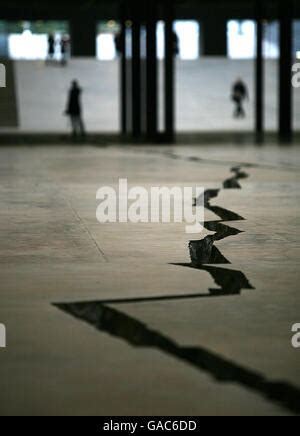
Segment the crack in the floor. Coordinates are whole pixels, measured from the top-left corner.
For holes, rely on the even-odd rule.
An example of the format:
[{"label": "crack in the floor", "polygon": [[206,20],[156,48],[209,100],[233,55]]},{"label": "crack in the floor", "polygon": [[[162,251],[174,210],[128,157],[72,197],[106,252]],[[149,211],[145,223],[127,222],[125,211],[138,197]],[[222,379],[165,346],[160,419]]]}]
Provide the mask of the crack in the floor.
[{"label": "crack in the floor", "polygon": [[243,161],[236,161],[223,159],[221,160],[206,158],[202,158],[198,156],[189,156],[177,154],[173,151],[164,151],[151,148],[145,151],[135,147],[133,152],[139,151],[142,153],[155,154],[160,155],[166,158],[174,160],[179,160],[197,163],[210,164],[222,166],[229,166],[234,165],[245,168],[256,168],[266,170],[290,171],[298,173],[300,168],[286,163],[271,164],[257,163],[251,163]]},{"label": "crack in the floor", "polygon": [[[207,236],[203,239],[189,242],[189,251],[191,262],[175,264],[172,265],[187,267],[206,271],[211,275],[215,282],[221,288],[217,289],[209,289],[210,295],[215,296],[235,295],[240,293],[243,289],[254,289],[243,272],[229,269],[215,267],[210,265],[225,265],[231,263],[221,252],[215,245],[215,242],[237,235],[244,232],[224,224],[223,222],[239,221],[246,220],[243,217],[227,209],[217,206],[211,205],[211,200],[218,197],[221,189],[209,189],[204,191],[201,197],[195,199],[194,205],[203,204],[206,209],[216,214],[221,219],[217,221],[207,221],[203,223],[205,229],[216,233]],[[234,175],[223,182],[223,189],[242,189],[238,181],[250,176],[242,170],[242,166],[237,166],[230,169]]]},{"label": "crack in the floor", "polygon": [[[210,203],[213,198],[217,198],[221,189],[209,189],[204,191],[204,198],[195,199],[194,205],[203,204],[203,199],[205,208],[216,214],[221,219],[217,221],[208,221],[204,222],[204,228],[215,233],[207,236],[201,240],[189,242],[190,263],[182,263],[172,264],[175,266],[179,266],[202,270],[207,272],[211,275],[215,282],[221,288],[217,289],[209,289],[210,296],[215,296],[238,295],[244,289],[254,289],[243,272],[230,269],[220,268],[211,265],[225,265],[231,263],[220,251],[215,245],[216,242],[244,232],[224,224],[223,221],[229,222],[232,221],[241,221],[246,219],[236,213],[218,206],[214,206]],[[235,174],[234,178],[239,179],[248,177],[248,174],[241,171],[241,167],[236,167],[231,169]],[[224,185],[228,185],[224,181]],[[225,187],[224,189],[230,189]]]},{"label": "crack in the floor", "polygon": [[239,295],[243,289],[247,290],[251,290],[255,289],[251,284],[245,275],[242,271],[205,265],[194,265],[190,263],[178,263],[172,265],[177,266],[186,267],[200,270],[205,271],[209,273],[213,279],[216,285],[220,286],[220,288],[212,288],[208,289],[209,293],[207,296],[216,297],[226,296]]},{"label": "crack in the floor", "polygon": [[[194,268],[208,272],[220,288],[216,289],[209,289],[209,294],[199,294],[130,298],[100,301],[92,301],[80,303],[72,303],[54,304],[54,306],[68,314],[88,323],[100,331],[122,340],[135,347],[154,348],[168,355],[185,362],[200,371],[204,371],[219,382],[237,384],[260,395],[264,398],[284,408],[291,413],[300,414],[300,389],[287,382],[269,380],[262,374],[229,360],[202,347],[189,347],[179,345],[172,339],[157,331],[151,329],[144,323],[113,308],[107,306],[107,304],[124,304],[200,298],[209,296],[214,297],[233,295],[239,295],[242,289],[254,289],[243,272],[215,266],[213,264],[226,264],[230,263],[214,244],[218,241],[243,233],[241,230],[226,225],[223,221],[240,221],[245,219],[232,211],[210,204],[211,199],[218,197],[220,190],[206,190],[204,194],[204,203],[206,208],[216,214],[221,219],[214,221],[205,221],[204,226],[208,231],[215,232],[200,241],[190,241],[189,245],[191,264],[177,264],[186,267]],[[223,183],[224,189],[231,189],[237,186],[238,180],[248,177],[239,167],[232,169],[234,176]],[[197,198],[195,204],[199,203]]]},{"label": "crack in the floor", "polygon": [[187,363],[199,371],[203,371],[211,376],[217,381],[223,383],[234,383],[253,391],[265,398],[283,407],[290,412],[300,414],[300,390],[289,383],[280,381],[272,381],[267,379],[264,375],[229,360],[202,347],[189,347],[180,345],[170,338],[162,334],[158,331],[150,329],[146,324],[136,319],[113,308],[108,307],[99,302],[83,302],[85,303],[54,304],[54,306],[68,314],[89,324],[100,331],[122,340],[135,347],[154,348],[175,358]]},{"label": "crack in the floor", "polygon": [[233,172],[234,174],[231,178],[227,179],[223,182],[223,188],[226,189],[241,189],[241,184],[240,186],[239,180],[245,179],[249,177],[249,175],[241,170],[241,167],[233,167],[231,170],[232,174]]},{"label": "crack in the floor", "polygon": [[[234,212],[216,205],[211,205],[210,201],[214,198],[217,198],[221,190],[222,189],[209,189],[204,191],[204,194],[199,198],[194,200],[194,206],[198,206],[196,205],[200,204],[202,205],[204,203],[205,208],[210,211],[217,215],[217,216],[222,220],[218,222],[229,221],[241,221],[245,220],[243,217]],[[202,197],[204,195],[204,200]],[[206,224],[205,222],[204,225]]]}]

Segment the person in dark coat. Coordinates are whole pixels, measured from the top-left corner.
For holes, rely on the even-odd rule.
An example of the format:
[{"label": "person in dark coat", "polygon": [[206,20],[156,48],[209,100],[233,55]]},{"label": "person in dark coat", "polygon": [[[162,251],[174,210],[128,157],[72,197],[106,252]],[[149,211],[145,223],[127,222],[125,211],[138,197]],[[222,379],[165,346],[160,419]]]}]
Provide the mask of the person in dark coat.
[{"label": "person in dark coat", "polygon": [[122,51],[122,32],[121,32],[117,34],[116,34],[114,38],[115,48],[118,56],[121,56],[123,54]]},{"label": "person in dark coat", "polygon": [[180,52],[180,41],[178,36],[176,32],[174,30],[172,34],[173,48],[173,53],[175,57],[179,56]]},{"label": "person in dark coat", "polygon": [[249,96],[248,89],[246,85],[243,81],[242,79],[238,79],[234,84],[232,90],[232,99],[236,106],[234,113],[234,117],[239,118],[245,118],[246,114],[244,109],[243,104],[246,99],[249,100]]},{"label": "person in dark coat", "polygon": [[61,64],[62,66],[66,66],[67,64],[69,53],[69,49],[70,41],[68,36],[67,35],[63,35],[60,42],[61,54]]},{"label": "person in dark coat", "polygon": [[53,34],[50,34],[48,37],[48,57],[49,59],[53,59],[54,58],[55,50],[55,39]]},{"label": "person in dark coat", "polygon": [[72,128],[72,135],[73,139],[77,139],[78,137],[85,138],[85,130],[83,121],[82,117],[81,96],[82,91],[77,81],[75,80],[71,83],[71,87],[69,91],[67,107],[66,111],[66,115],[70,117]]}]

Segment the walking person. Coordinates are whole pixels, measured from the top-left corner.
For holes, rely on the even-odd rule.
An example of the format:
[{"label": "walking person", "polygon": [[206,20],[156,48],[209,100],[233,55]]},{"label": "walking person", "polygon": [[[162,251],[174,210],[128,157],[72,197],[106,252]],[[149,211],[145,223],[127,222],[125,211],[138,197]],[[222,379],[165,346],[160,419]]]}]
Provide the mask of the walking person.
[{"label": "walking person", "polygon": [[236,106],[235,108],[234,115],[235,118],[244,118],[246,117],[246,113],[243,105],[245,100],[249,100],[249,94],[248,89],[246,85],[243,81],[243,80],[239,78],[234,84],[232,88],[232,99]]},{"label": "walking person", "polygon": [[82,91],[77,81],[75,79],[71,85],[69,92],[68,98],[67,107],[65,114],[70,117],[71,124],[72,130],[72,138],[76,141],[79,137],[82,141],[85,137],[85,130],[84,123],[82,118],[82,114],[81,97]]},{"label": "walking person", "polygon": [[53,60],[55,53],[55,38],[53,34],[49,34],[48,37],[48,58],[49,60]]},{"label": "walking person", "polygon": [[67,35],[63,35],[60,42],[61,56],[61,64],[62,66],[66,66],[68,61],[69,55],[69,49],[70,41],[68,36]]}]

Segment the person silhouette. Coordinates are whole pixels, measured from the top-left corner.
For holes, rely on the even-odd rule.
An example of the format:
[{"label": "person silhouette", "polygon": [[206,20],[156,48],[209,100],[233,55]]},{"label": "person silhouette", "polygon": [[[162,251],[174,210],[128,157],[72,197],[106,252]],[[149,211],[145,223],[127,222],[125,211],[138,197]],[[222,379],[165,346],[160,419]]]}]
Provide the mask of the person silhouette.
[{"label": "person silhouette", "polygon": [[61,56],[61,64],[62,66],[66,66],[67,64],[69,53],[69,49],[70,41],[68,36],[67,35],[63,35],[61,38],[60,42]]},{"label": "person silhouette", "polygon": [[180,41],[178,35],[175,31],[173,31],[172,35],[173,53],[175,57],[178,57],[180,53]]},{"label": "person silhouette", "polygon": [[119,32],[119,33],[115,35],[114,40],[116,52],[119,57],[121,57],[123,55],[122,50],[122,32]]},{"label": "person silhouette", "polygon": [[52,60],[54,58],[55,50],[55,38],[53,34],[49,34],[48,37],[48,59]]},{"label": "person silhouette", "polygon": [[249,100],[249,96],[248,89],[246,85],[240,77],[233,85],[232,90],[232,99],[236,106],[234,113],[234,117],[237,118],[245,118],[246,114],[244,109],[243,104],[246,99]]},{"label": "person silhouette", "polygon": [[82,91],[77,81],[72,81],[68,96],[67,108],[65,114],[70,117],[72,129],[72,136],[75,141],[79,137],[84,140],[85,134],[85,130],[84,123],[82,117],[81,97]]}]

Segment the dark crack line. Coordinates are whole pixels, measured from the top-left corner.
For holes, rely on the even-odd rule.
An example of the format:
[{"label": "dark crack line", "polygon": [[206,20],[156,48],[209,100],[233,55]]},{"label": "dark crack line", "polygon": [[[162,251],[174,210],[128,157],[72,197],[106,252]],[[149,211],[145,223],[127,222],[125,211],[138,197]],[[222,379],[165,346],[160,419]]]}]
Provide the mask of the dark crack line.
[{"label": "dark crack line", "polygon": [[244,232],[240,230],[226,225],[221,221],[208,221],[204,223],[204,227],[208,230],[215,233],[214,238],[215,236],[215,240],[221,240],[226,238],[230,236],[235,236]]},{"label": "dark crack line", "polygon": [[205,271],[209,273],[215,282],[220,288],[216,289],[212,288],[209,289],[210,296],[218,297],[225,296],[240,295],[242,289],[251,290],[255,289],[251,284],[243,272],[236,270],[229,269],[206,265],[193,265],[190,263],[178,263],[171,265],[195,269]]},{"label": "dark crack line", "polygon": [[[225,265],[231,263],[221,252],[215,245],[216,242],[239,234],[244,232],[224,224],[223,222],[240,221],[245,220],[243,217],[227,209],[217,206],[211,205],[211,200],[218,197],[221,189],[209,189],[204,191],[201,197],[195,199],[194,205],[203,204],[203,201],[206,209],[216,214],[221,219],[218,221],[208,221],[204,222],[204,227],[215,234],[206,236],[204,239],[189,242],[189,251],[191,262],[187,263],[172,264],[174,265],[207,271],[211,275],[215,282],[221,288],[217,289],[209,289],[210,295],[214,296],[239,295],[243,289],[254,289],[245,275],[240,271],[232,270],[208,265]],[[240,189],[239,180],[244,179],[250,176],[243,171],[241,166],[237,166],[230,169],[234,175],[230,178],[224,181],[223,186],[224,189]]]},{"label": "dark crack line", "polygon": [[269,380],[262,374],[246,367],[229,360],[202,347],[189,347],[180,345],[170,338],[155,330],[151,329],[144,323],[115,309],[105,306],[99,302],[86,302],[84,303],[54,304],[55,307],[72,316],[91,325],[98,330],[119,339],[123,340],[130,345],[134,347],[149,348],[154,348],[174,358],[184,362],[201,372],[205,372],[218,382],[237,384],[256,393],[291,412],[296,414],[300,414],[300,390],[296,387],[286,382]]},{"label": "dark crack line", "polygon": [[[220,192],[220,189],[212,189],[206,190],[203,195],[194,201],[196,206],[199,202],[202,204],[204,199],[204,205],[206,209],[211,211],[217,215],[220,219],[219,221],[205,221],[204,226],[207,230],[215,232],[214,235],[209,235],[201,240],[189,242],[189,250],[192,267],[202,267],[203,265],[230,264],[231,262],[223,256],[219,249],[215,246],[215,242],[240,234],[242,231],[224,224],[223,221],[227,222],[244,220],[244,218],[232,211],[216,206],[212,206],[210,202],[213,198],[217,198]],[[232,172],[236,175],[224,182],[224,189],[230,189],[233,185],[234,187],[237,180],[248,177],[248,174],[242,172],[240,168],[232,168]]]},{"label": "dark crack line", "polygon": [[[221,295],[216,293],[215,295],[206,293],[200,293],[196,294],[189,294],[167,295],[150,296],[140,297],[135,297],[121,298],[98,300],[92,303],[107,305],[125,305],[145,303],[156,302],[165,302],[174,301],[187,300],[216,297]],[[84,304],[86,302],[80,302],[80,304]],[[179,265],[185,266],[183,263]]]},{"label": "dark crack line", "polygon": [[[206,158],[201,158],[197,156],[183,156],[172,151],[160,151],[151,149],[145,150],[138,149],[141,153],[156,154],[172,160],[179,160],[197,163],[201,163],[206,164],[208,163],[221,166],[227,166],[236,165],[242,168],[254,168],[270,170],[288,171],[299,172],[299,168],[288,164],[263,164],[244,162],[240,162],[224,160],[218,160]],[[133,150],[136,151],[136,149]]]},{"label": "dark crack line", "polygon": [[[268,380],[264,375],[229,360],[202,347],[191,347],[181,346],[173,340],[157,331],[151,329],[144,323],[117,310],[102,304],[124,304],[140,302],[173,300],[206,297],[206,294],[180,296],[165,296],[108,300],[104,302],[94,302],[54,304],[57,308],[74,317],[91,325],[98,330],[114,337],[125,341],[130,345],[135,347],[154,348],[168,355],[185,362],[200,371],[204,371],[220,383],[230,383],[237,384],[256,393],[291,412],[300,415],[300,389],[286,382]],[[191,264],[178,264],[178,265],[207,271],[213,278],[219,289],[209,289],[210,296],[215,297],[239,294],[242,289],[254,289],[246,277],[242,272],[203,264],[203,252],[200,248],[200,262],[198,242],[211,249],[211,259],[215,259],[219,256],[226,260],[218,249],[214,246],[214,242],[242,233],[240,230],[225,225],[222,221],[236,221],[245,219],[235,213],[219,207],[210,205],[210,200],[218,196],[220,190],[207,190],[205,194],[205,207],[218,215],[221,220],[205,222],[204,226],[207,230],[215,232],[213,236],[209,236],[200,241],[190,241]],[[235,175],[230,180],[239,180],[246,177],[246,173],[241,173],[241,167],[232,169]],[[223,185],[225,189],[231,189],[230,184],[225,181]]]}]

